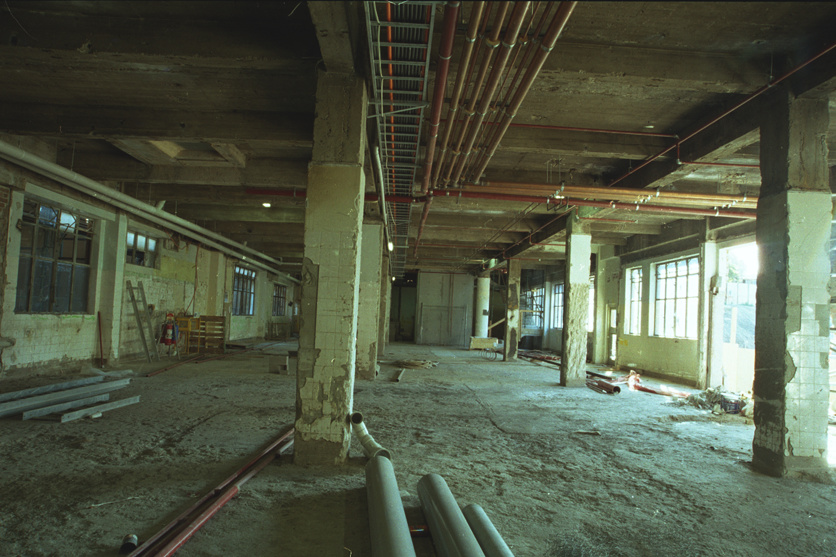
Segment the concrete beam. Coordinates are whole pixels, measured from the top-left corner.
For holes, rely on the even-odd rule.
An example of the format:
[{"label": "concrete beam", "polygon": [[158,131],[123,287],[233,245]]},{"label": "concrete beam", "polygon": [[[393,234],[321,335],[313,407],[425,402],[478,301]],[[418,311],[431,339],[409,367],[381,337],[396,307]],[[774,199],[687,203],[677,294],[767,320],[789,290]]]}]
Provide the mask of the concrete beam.
[{"label": "concrete beam", "polygon": [[307,2],[325,68],[329,72],[355,74],[354,47],[347,10],[351,7],[347,2],[330,1]]},{"label": "concrete beam", "polygon": [[163,110],[151,108],[126,108],[46,105],[35,103],[9,101],[0,103],[0,127],[5,132],[24,135],[31,134],[68,138],[135,139],[177,139],[186,141],[235,142],[242,139],[275,141],[288,147],[310,147],[312,143],[313,112],[248,111],[226,112],[183,110]]},{"label": "concrete beam", "polygon": [[214,204],[192,204],[190,205],[177,207],[177,215],[197,223],[204,221],[236,221],[280,223],[304,223],[305,213],[304,207],[298,208],[281,208],[277,207],[265,208],[259,205],[250,208],[237,206],[222,206]]}]

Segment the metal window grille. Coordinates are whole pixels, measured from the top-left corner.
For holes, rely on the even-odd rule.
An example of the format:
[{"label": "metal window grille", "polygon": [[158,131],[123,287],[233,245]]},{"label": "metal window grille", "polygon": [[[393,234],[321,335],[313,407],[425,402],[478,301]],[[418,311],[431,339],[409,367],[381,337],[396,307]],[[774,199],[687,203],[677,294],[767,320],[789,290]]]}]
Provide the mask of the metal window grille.
[{"label": "metal window grille", "polygon": [[272,316],[285,316],[286,296],[287,287],[282,285],[274,284],[273,301]]},{"label": "metal window grille", "polygon": [[697,338],[698,321],[699,277],[699,261],[697,256],[656,264],[655,273],[654,335],[669,338]]},{"label": "metal window grille", "polygon": [[156,266],[157,239],[150,237],[146,234],[138,231],[127,230],[127,239],[126,262],[130,264],[152,268]]},{"label": "metal window grille", "polygon": [[26,199],[20,224],[21,239],[15,311],[19,313],[56,313],[61,314],[88,313],[88,299],[93,231],[93,222],[89,219]]},{"label": "metal window grille", "polygon": [[564,284],[560,283],[553,286],[552,304],[552,327],[554,328],[563,329],[564,310]]},{"label": "metal window grille", "polygon": [[241,316],[254,315],[255,281],[256,271],[247,268],[236,266],[234,271],[232,315]]},{"label": "metal window grille", "polygon": [[642,267],[637,267],[628,270],[627,291],[627,295],[625,329],[625,334],[637,335],[641,335],[641,320],[642,286]]}]

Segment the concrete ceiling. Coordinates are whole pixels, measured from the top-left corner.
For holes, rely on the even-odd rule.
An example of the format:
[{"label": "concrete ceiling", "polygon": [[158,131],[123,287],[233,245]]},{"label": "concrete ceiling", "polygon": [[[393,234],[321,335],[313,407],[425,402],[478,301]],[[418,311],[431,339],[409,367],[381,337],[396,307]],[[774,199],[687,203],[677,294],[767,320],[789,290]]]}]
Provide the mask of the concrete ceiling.
[{"label": "concrete ceiling", "polygon": [[[312,146],[317,71],[326,66],[354,67],[368,74],[363,2],[317,3],[313,18],[306,2],[133,2],[7,1],[0,19],[0,133],[38,137],[58,146],[58,163],[152,204],[166,199],[165,209],[288,263],[284,270],[296,272],[303,253],[304,193]],[[733,166],[678,164],[674,150],[614,184],[615,180],[674,143],[673,135],[683,137],[833,43],[836,3],[580,2],[513,122],[563,128],[511,127],[485,171],[486,180],[680,191],[756,195],[759,187],[757,119],[765,104],[753,101],[682,145],[678,161],[722,163]],[[415,258],[411,249],[419,226],[421,204],[412,205],[408,269],[476,270],[488,259],[514,256],[538,263],[564,258],[560,206],[436,195]],[[661,238],[679,221],[704,217],[590,207],[585,210],[595,243],[620,245]],[[794,91],[829,95],[833,88],[836,56],[831,52],[786,81]],[[449,102],[472,2],[463,2],[444,102]],[[429,82],[433,84],[444,4],[438,3]],[[296,189],[297,198],[269,195],[270,189]],[[660,135],[624,135],[589,130],[612,130]],[[366,211],[378,214],[376,203],[369,202]],[[832,153],[836,134],[828,134]]]}]

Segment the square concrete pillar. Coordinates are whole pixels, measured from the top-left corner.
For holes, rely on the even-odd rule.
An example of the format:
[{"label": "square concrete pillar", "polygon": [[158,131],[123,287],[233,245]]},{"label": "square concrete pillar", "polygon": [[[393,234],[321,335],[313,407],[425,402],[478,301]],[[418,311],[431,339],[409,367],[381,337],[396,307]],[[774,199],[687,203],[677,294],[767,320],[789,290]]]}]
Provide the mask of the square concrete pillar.
[{"label": "square concrete pillar", "polygon": [[761,169],[763,181],[757,212],[757,240],[760,251],[760,268],[757,285],[755,348],[754,417],[756,428],[753,443],[753,464],[756,470],[775,476],[826,470],[829,381],[828,377],[830,296],[827,288],[830,270],[829,249],[831,210],[831,197],[828,180],[826,134],[828,123],[828,101],[794,99],[786,92],[767,114],[761,128]]},{"label": "square concrete pillar", "polygon": [[309,166],[304,241],[305,246],[302,273],[294,462],[301,465],[345,463],[351,434],[348,416],[352,409],[355,368],[359,291],[361,227],[363,212],[365,181],[362,158],[365,147],[366,99],[364,82],[354,76],[323,73],[319,75],[316,106],[317,117],[314,127],[314,157]]},{"label": "square concrete pillar", "polygon": [[521,271],[521,262],[517,259],[508,259],[507,266],[506,313],[503,361],[509,361],[516,360],[518,356],[518,346],[520,339],[521,328],[520,313],[520,293]]},{"label": "square concrete pillar", "polygon": [[[716,296],[711,293],[712,279],[718,275],[719,259],[719,253],[716,242],[707,241],[700,244],[700,270],[699,281],[700,285],[699,298],[698,329],[698,341],[697,384],[698,389],[704,389],[709,385],[710,349],[722,350],[722,346],[711,346],[710,341],[712,315],[711,310],[711,305]],[[719,318],[720,332],[722,335],[722,312]]]},{"label": "square concrete pillar", "polygon": [[377,374],[377,364],[380,320],[381,298],[381,264],[383,244],[383,225],[379,223],[363,223],[361,258],[357,344],[357,376],[362,379],[374,379]]},{"label": "square concrete pillar", "polygon": [[586,385],[587,325],[589,306],[589,291],[591,244],[591,237],[588,230],[582,226],[575,212],[569,218],[567,226],[567,253],[564,288],[564,319],[562,337],[562,354],[560,372],[560,385],[568,387],[579,387]]},{"label": "square concrete pillar", "polygon": [[391,305],[392,283],[390,271],[390,261],[388,247],[381,259],[381,278],[380,287],[381,293],[380,300],[378,352],[378,358],[382,358],[389,340],[389,316],[391,309]]}]

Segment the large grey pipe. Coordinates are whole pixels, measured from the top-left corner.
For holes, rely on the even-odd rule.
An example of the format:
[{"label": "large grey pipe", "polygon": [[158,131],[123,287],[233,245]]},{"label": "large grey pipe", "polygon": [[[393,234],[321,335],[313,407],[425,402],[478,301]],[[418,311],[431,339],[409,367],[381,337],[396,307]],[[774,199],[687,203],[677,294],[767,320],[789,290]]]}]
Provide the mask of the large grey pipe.
[{"label": "large grey pipe", "polygon": [[449,488],[443,478],[436,474],[429,474],[422,477],[418,483],[418,492],[423,512],[427,521],[436,551],[440,557],[486,557]]},{"label": "large grey pipe", "polygon": [[365,425],[363,415],[359,412],[354,412],[350,417],[353,430],[361,444],[364,454],[369,458],[373,458],[376,456],[381,456],[391,460],[391,455],[390,451],[379,444],[375,440],[369,433]]},{"label": "large grey pipe", "polygon": [[463,508],[463,514],[482,549],[487,557],[515,557],[481,506],[477,504],[470,504]]},{"label": "large grey pipe", "polygon": [[369,520],[372,557],[415,557],[416,555],[391,461],[383,456],[373,456],[365,467],[366,487],[369,511]]},{"label": "large grey pipe", "polygon": [[300,282],[270,266],[280,265],[282,262],[179,217],[152,205],[145,203],[68,169],[0,140],[0,157],[20,166],[38,173],[88,195],[159,225],[163,226],[197,240],[220,251],[238,258],[260,268],[286,277],[294,282]]}]

